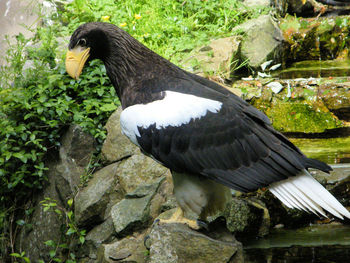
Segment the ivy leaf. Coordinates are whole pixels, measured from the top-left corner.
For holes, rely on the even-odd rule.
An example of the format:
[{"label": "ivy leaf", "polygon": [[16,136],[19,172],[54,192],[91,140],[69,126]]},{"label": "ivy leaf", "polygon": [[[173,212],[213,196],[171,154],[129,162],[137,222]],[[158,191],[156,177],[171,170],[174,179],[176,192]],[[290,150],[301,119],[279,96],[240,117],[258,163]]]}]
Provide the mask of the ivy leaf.
[{"label": "ivy leaf", "polygon": [[66,231],[66,235],[71,235],[77,232],[76,231],[76,230],[72,228],[69,228],[67,232]]},{"label": "ivy leaf", "polygon": [[69,206],[70,207],[72,207],[73,202],[73,198],[72,198],[68,200],[67,203]]},{"label": "ivy leaf", "polygon": [[44,242],[44,244],[50,247],[56,247],[56,243],[52,240],[48,240]]},{"label": "ivy leaf", "polygon": [[106,112],[113,111],[117,109],[117,106],[113,103],[108,103],[110,104],[105,104],[100,108],[102,112],[103,111]]},{"label": "ivy leaf", "polygon": [[56,251],[55,250],[51,250],[50,249],[49,254],[51,258],[55,257],[56,253]]},{"label": "ivy leaf", "polygon": [[25,221],[22,219],[18,220],[16,222],[17,225],[21,226],[25,225]]}]

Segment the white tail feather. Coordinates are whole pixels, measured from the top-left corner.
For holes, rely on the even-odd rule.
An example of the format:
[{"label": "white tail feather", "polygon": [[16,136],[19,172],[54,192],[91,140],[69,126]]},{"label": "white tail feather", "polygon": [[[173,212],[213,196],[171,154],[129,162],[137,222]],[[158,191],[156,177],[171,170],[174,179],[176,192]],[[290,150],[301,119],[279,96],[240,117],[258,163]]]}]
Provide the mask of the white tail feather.
[{"label": "white tail feather", "polygon": [[283,203],[290,208],[295,208],[309,212],[313,212],[317,215],[321,214],[326,217],[323,209],[337,217],[343,219],[343,216],[350,218],[350,212],[329,192],[316,180],[305,170],[301,174],[270,185],[269,190]]}]

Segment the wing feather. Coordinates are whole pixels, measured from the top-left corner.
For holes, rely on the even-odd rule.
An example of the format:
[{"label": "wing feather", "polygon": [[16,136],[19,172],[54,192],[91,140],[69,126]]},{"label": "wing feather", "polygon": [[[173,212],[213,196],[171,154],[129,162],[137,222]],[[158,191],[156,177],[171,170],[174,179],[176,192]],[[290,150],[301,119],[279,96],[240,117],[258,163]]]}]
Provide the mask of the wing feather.
[{"label": "wing feather", "polygon": [[[159,88],[160,92],[165,92],[169,90],[208,100],[214,101],[214,105],[221,105],[219,110],[208,111],[204,114],[178,125],[170,125],[174,122],[169,119],[169,126],[160,126],[155,123],[146,127],[138,127],[139,135],[137,141],[142,150],[172,170],[180,173],[195,174],[200,174],[235,189],[246,192],[295,176],[303,170],[311,167],[315,167],[327,172],[331,169],[328,165],[308,158],[284,136],[272,128],[268,119],[264,114],[222,87],[202,78],[191,75],[190,79],[179,78],[175,79],[169,78],[165,85]],[[197,105],[180,103],[183,107],[173,108],[169,111],[178,119],[181,119],[180,115],[186,114],[186,110],[195,112]],[[149,81],[148,85],[158,85]],[[175,107],[177,103],[172,103],[170,107]]]}]

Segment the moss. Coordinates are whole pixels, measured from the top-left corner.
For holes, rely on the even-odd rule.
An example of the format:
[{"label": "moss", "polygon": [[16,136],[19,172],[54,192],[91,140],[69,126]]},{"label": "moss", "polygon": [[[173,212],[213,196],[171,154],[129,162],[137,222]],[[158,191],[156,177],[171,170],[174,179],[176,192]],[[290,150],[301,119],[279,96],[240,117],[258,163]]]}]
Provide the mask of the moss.
[{"label": "moss", "polygon": [[288,60],[293,61],[327,59],[332,59],[346,56],[350,46],[350,42],[348,37],[349,31],[349,20],[346,18],[338,18],[334,20],[333,18],[312,19],[304,18],[299,18],[287,15],[284,19],[281,20],[280,27],[286,40],[290,46],[290,50],[286,53]]},{"label": "moss", "polygon": [[269,104],[259,99],[254,99],[253,105],[265,112],[272,122],[274,128],[282,132],[292,132],[315,133],[323,132],[327,129],[334,129],[342,126],[340,121],[324,106],[322,102],[309,104],[305,101],[299,101],[297,100],[285,101],[275,98],[274,97],[273,101]]}]

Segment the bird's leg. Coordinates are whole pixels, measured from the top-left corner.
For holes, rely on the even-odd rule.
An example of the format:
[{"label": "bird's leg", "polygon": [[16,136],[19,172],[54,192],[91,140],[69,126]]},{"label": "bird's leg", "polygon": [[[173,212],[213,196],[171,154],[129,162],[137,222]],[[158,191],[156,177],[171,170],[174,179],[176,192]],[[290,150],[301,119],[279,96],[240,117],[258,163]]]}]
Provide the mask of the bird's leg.
[{"label": "bird's leg", "polygon": [[198,222],[197,220],[191,220],[184,217],[184,213],[182,209],[179,206],[169,219],[160,219],[159,218],[158,223],[162,224],[177,223],[185,224],[189,226],[191,228],[197,230],[201,228],[201,226]]}]

